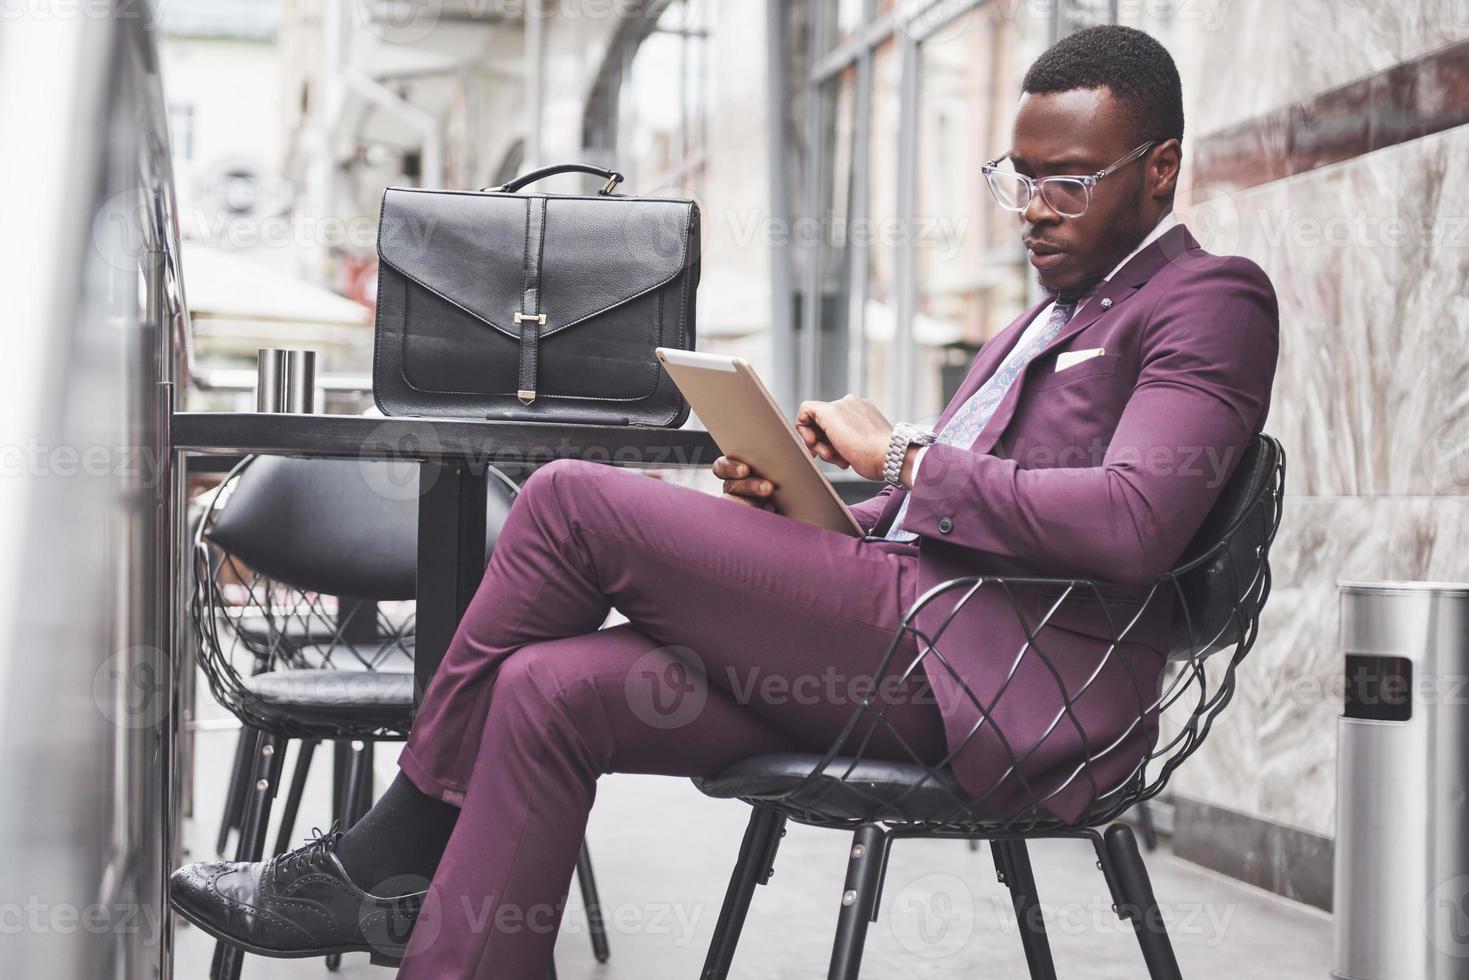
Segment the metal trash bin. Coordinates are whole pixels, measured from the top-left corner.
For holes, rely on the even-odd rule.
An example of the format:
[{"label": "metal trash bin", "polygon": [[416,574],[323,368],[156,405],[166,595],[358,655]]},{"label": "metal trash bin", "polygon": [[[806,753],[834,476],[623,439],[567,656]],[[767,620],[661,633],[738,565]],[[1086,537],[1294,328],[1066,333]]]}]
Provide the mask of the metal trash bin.
[{"label": "metal trash bin", "polygon": [[1469,682],[1469,585],[1402,582],[1340,583],[1340,634],[1346,672],[1345,707],[1339,722],[1337,816],[1334,879],[1335,939],[1333,976],[1350,980],[1469,980]]}]

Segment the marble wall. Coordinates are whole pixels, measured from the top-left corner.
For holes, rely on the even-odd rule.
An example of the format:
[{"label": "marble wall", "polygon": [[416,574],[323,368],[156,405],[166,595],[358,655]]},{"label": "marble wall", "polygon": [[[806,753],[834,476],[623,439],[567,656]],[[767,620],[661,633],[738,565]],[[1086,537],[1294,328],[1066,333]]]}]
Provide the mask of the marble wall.
[{"label": "marble wall", "polygon": [[[1255,180],[1212,182],[1193,171],[1179,212],[1209,249],[1251,256],[1271,274],[1281,304],[1282,349],[1268,431],[1282,439],[1289,455],[1288,498],[1273,556],[1274,588],[1256,649],[1242,667],[1240,694],[1195,760],[1180,770],[1173,784],[1180,796],[1327,838],[1334,832],[1336,720],[1341,711],[1337,581],[1365,579],[1469,580],[1469,133],[1469,125],[1457,125],[1320,166],[1308,164]],[[1393,98],[1376,80],[1437,51],[1457,79],[1469,79],[1469,49],[1448,47],[1469,37],[1469,7],[1454,0],[1420,0],[1397,4],[1336,0],[1238,0],[1218,6],[1216,18],[1185,16],[1186,2],[1169,17],[1133,23],[1157,34],[1174,52],[1184,76],[1188,118],[1185,152],[1207,159],[1211,134],[1258,131],[1261,152],[1291,148],[1291,133],[1278,131],[1331,91],[1357,83],[1367,113]],[[1436,78],[1408,107],[1462,98],[1462,86],[1439,86]],[[1313,119],[1313,125],[1354,125],[1351,112],[1338,119]],[[1394,125],[1405,110],[1393,103]]]}]

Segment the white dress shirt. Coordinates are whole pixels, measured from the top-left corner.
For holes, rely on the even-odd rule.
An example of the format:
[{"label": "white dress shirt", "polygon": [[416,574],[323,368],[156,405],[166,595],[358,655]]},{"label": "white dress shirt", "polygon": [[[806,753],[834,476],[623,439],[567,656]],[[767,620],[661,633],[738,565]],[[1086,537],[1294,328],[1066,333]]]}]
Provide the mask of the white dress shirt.
[{"label": "white dress shirt", "polygon": [[[1162,216],[1154,227],[1145,237],[1138,246],[1118,263],[1093,293],[1093,297],[1125,265],[1142,250],[1151,244],[1167,231],[1179,223],[1175,214],[1171,210]],[[1017,348],[1028,342],[1034,334],[1043,329],[1049,319],[1055,304],[1054,301],[1040,310],[1027,326],[1025,330],[1015,344]],[[917,483],[919,467],[929,446],[922,446],[915,457],[912,479],[913,484]]]}]

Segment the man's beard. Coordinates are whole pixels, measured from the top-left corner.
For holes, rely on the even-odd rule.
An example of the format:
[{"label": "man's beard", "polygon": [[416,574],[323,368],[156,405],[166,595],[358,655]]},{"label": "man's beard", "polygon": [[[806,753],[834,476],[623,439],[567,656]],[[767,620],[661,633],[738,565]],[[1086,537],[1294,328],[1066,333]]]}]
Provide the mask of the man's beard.
[{"label": "man's beard", "polygon": [[[1133,227],[1123,232],[1114,228],[1102,246],[1112,245],[1109,250],[1114,256],[1106,270],[1095,271],[1084,276],[1076,283],[1062,290],[1055,290],[1058,302],[1065,303],[1076,302],[1094,292],[1106,279],[1108,273],[1146,237],[1147,228]],[[1127,209],[1129,213],[1136,214],[1142,198],[1142,189],[1140,183],[1133,193]],[[1048,292],[1054,291],[1041,278],[1037,269],[1037,280],[1042,288]]]},{"label": "man's beard", "polygon": [[[1064,304],[1074,302],[1095,291],[1098,286],[1105,281],[1105,276],[1100,273],[1092,273],[1084,278],[1078,283],[1061,290],[1055,290],[1057,302]],[[1052,292],[1053,288],[1045,282],[1039,271],[1036,271],[1036,280],[1041,289],[1046,292]]]}]

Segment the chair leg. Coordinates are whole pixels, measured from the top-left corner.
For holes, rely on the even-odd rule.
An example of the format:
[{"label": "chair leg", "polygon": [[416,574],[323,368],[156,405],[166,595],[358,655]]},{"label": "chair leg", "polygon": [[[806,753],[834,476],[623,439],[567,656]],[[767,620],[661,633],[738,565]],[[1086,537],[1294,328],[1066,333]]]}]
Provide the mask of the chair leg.
[{"label": "chair leg", "polygon": [[375,800],[375,741],[363,741],[360,753],[360,771],[355,802],[355,809],[352,815],[352,823],[359,821],[371,808]]},{"label": "chair leg", "polygon": [[337,829],[345,829],[349,811],[347,791],[348,781],[353,761],[350,740],[335,740],[333,744],[333,763],[332,822]]},{"label": "chair leg", "polygon": [[1114,895],[1119,916],[1130,920],[1138,939],[1151,980],[1181,980],[1181,973],[1133,831],[1125,825],[1113,824],[1105,832],[1105,847],[1115,885]]},{"label": "chair leg", "polygon": [[1000,882],[1009,888],[1030,975],[1033,980],[1056,980],[1056,972],[1047,936],[1036,885],[1025,840],[1002,840],[991,842],[996,869]]},{"label": "chair leg", "polygon": [[857,980],[868,928],[881,886],[887,832],[878,824],[864,824],[855,830],[842,897],[837,931],[827,980]]},{"label": "chair leg", "polygon": [[290,845],[314,754],[317,744],[317,740],[307,739],[300,742],[294,770],[279,828],[274,853],[281,854],[290,849]]},{"label": "chair leg", "polygon": [[208,976],[212,980],[216,980],[222,975],[221,971],[226,951],[232,948],[222,942],[216,941]]},{"label": "chair leg", "polygon": [[[236,861],[257,862],[262,859],[267,836],[270,811],[282,775],[286,740],[281,736],[261,732],[257,740],[257,749],[252,758],[250,772],[251,780],[243,799],[244,807],[243,822],[236,854]],[[220,944],[216,951],[210,980],[239,980],[243,963],[244,951],[227,944]]]},{"label": "chair leg", "polygon": [[595,958],[600,963],[605,963],[609,959],[610,953],[605,924],[590,858],[589,849],[584,839],[581,847],[576,869],[576,873],[587,918],[591,942]]},{"label": "chair leg", "polygon": [[775,811],[756,807],[752,811],[741,845],[738,858],[719,915],[701,976],[701,980],[726,980],[756,885],[766,884],[773,873],[773,864],[780,840],[785,834],[785,818]]},{"label": "chair leg", "polygon": [[[355,741],[337,743],[337,768],[341,785],[336,806],[340,828],[343,832],[349,830],[366,811],[362,801],[365,795],[370,801],[372,780],[371,763],[371,742]],[[335,972],[340,968],[342,954],[334,953],[324,958],[328,971]]]},{"label": "chair leg", "polygon": [[1143,836],[1144,845],[1147,851],[1152,852],[1157,849],[1158,842],[1153,809],[1149,800],[1143,800],[1137,807],[1139,826]]},{"label": "chair leg", "polygon": [[242,727],[237,737],[234,757],[216,844],[216,853],[222,855],[226,853],[231,832],[242,828],[243,801],[246,794],[245,787],[250,780],[251,767],[259,732],[251,727]]},{"label": "chair leg", "polygon": [[362,801],[365,793],[370,794],[371,778],[368,743],[353,740],[349,745],[348,768],[344,786],[343,831],[349,830],[360,818],[364,812]]}]

